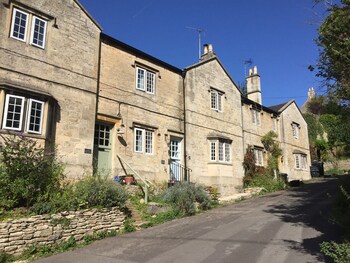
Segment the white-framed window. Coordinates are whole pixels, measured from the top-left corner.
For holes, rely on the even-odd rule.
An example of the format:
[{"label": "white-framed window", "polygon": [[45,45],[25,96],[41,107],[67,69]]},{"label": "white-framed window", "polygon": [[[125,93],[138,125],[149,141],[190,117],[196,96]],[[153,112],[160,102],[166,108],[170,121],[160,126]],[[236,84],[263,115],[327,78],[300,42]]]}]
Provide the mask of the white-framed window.
[{"label": "white-framed window", "polygon": [[35,133],[37,134],[41,134],[42,130],[43,115],[44,107],[44,102],[32,99],[29,99],[28,102],[27,124],[27,126],[26,130],[29,132]]},{"label": "white-framed window", "polygon": [[305,154],[294,154],[295,162],[295,168],[297,169],[306,170],[308,166],[307,161],[307,155]]},{"label": "white-framed window", "polygon": [[33,16],[32,24],[31,37],[31,44],[38,47],[43,48],[45,47],[46,33],[47,21],[44,20],[35,16]]},{"label": "white-framed window", "polygon": [[26,40],[27,33],[28,29],[28,21],[29,17],[28,13],[26,13],[15,8],[13,10],[13,14],[11,28],[11,32],[10,36],[15,39],[25,42]]},{"label": "white-framed window", "polygon": [[292,130],[293,136],[296,140],[297,139],[299,138],[299,126],[300,128],[299,124],[295,123],[292,123]]},{"label": "white-framed window", "polygon": [[[5,100],[3,121],[2,128],[5,129],[17,131],[23,131],[29,133],[42,134],[42,129],[43,123],[45,102],[41,101],[32,99],[28,99],[22,96],[7,94]],[[28,105],[25,109],[25,102]],[[25,122],[25,125],[22,124]]]},{"label": "white-framed window", "polygon": [[[27,36],[30,31],[30,44],[37,47],[45,48],[46,35],[47,27],[47,21],[29,13],[20,10],[16,8],[13,8],[13,12],[11,26],[10,37],[24,42],[28,42]],[[32,23],[31,26],[28,24],[31,16]]]},{"label": "white-framed window", "polygon": [[211,95],[211,109],[217,111],[222,112],[222,98],[223,94],[216,90],[211,89],[213,90],[210,91]]},{"label": "white-framed window", "polygon": [[21,96],[9,95],[10,94],[6,95],[5,106],[3,121],[3,127],[4,129],[8,129],[18,131],[22,130],[22,126],[24,107],[25,98]]},{"label": "white-framed window", "polygon": [[136,152],[148,154],[153,154],[154,142],[154,133],[153,131],[141,128],[135,128],[134,131],[134,151]]},{"label": "white-framed window", "polygon": [[215,141],[211,141],[210,144],[210,160],[212,161],[216,161],[216,143]]},{"label": "white-framed window", "polygon": [[252,119],[252,123],[256,125],[260,125],[260,113],[259,111],[255,109],[251,109]]},{"label": "white-framed window", "polygon": [[254,148],[254,153],[255,165],[259,166],[263,166],[263,150],[259,148]]},{"label": "white-framed window", "polygon": [[151,94],[154,94],[155,92],[155,79],[156,74],[155,73],[139,67],[136,67],[136,88],[137,90],[141,90]]},{"label": "white-framed window", "polygon": [[230,162],[231,160],[230,155],[231,157],[231,147],[230,143],[224,140],[219,140],[221,139],[217,140],[211,140],[210,143],[210,161],[226,162]]}]

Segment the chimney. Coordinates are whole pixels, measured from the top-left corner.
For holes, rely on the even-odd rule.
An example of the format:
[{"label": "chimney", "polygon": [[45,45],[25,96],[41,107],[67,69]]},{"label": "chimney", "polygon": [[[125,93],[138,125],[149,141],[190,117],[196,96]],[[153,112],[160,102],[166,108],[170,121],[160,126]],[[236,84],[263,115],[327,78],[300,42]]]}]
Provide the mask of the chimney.
[{"label": "chimney", "polygon": [[212,57],[216,55],[215,54],[213,51],[213,47],[212,44],[204,44],[203,47],[203,53],[201,57],[201,60],[204,60]]},{"label": "chimney", "polygon": [[316,93],[313,87],[311,88],[309,88],[308,93],[308,100],[314,99],[316,97]]},{"label": "chimney", "polygon": [[247,78],[246,76],[247,89],[247,93],[248,99],[249,99],[261,105],[262,105],[261,87],[260,76],[258,73],[257,67],[255,65],[253,69],[249,69],[249,74]]}]

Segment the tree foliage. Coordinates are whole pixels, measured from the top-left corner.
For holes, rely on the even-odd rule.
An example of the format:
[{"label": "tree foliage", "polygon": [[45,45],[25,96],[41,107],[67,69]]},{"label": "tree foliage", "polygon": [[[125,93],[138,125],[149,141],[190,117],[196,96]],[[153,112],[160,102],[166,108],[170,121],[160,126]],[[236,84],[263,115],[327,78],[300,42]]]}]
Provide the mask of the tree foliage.
[{"label": "tree foliage", "polygon": [[[329,92],[335,95],[342,100],[346,101],[350,101],[350,0],[341,0],[339,4],[334,4],[330,6],[328,16],[320,26],[318,31],[319,35],[316,41],[320,48],[319,60],[316,66],[317,71],[316,76],[322,77],[326,82]],[[310,66],[310,70],[314,70],[316,67]]]}]

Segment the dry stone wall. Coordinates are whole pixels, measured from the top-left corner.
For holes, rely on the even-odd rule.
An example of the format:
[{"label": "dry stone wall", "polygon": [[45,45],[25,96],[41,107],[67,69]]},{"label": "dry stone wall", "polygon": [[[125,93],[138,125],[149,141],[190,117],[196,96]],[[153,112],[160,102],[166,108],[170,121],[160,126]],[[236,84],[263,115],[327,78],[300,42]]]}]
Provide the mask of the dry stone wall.
[{"label": "dry stone wall", "polygon": [[12,254],[21,254],[28,246],[35,245],[50,245],[61,242],[73,237],[78,241],[82,240],[84,236],[91,235],[97,232],[106,231],[118,230],[122,229],[126,217],[124,213],[117,208],[113,208],[111,209],[91,209],[67,212],[62,212],[58,214],[48,215],[39,215],[26,218],[11,220],[0,224],[0,250]]}]

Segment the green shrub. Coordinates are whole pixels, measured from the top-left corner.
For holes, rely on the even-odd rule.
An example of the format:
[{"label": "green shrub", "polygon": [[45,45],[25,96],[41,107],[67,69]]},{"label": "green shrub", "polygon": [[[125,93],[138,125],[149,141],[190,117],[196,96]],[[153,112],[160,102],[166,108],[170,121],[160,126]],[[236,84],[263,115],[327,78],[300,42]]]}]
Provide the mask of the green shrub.
[{"label": "green shrub", "polygon": [[14,257],[11,255],[2,251],[0,253],[0,263],[4,263],[11,262],[14,260]]},{"label": "green shrub", "polygon": [[111,207],[117,206],[121,207],[124,206],[128,198],[128,195],[124,188],[119,184],[118,184],[111,179],[103,178],[96,176],[91,176],[77,182],[74,187],[73,195],[75,199],[76,204],[78,204],[79,208],[100,207],[110,208]]},{"label": "green shrub", "polygon": [[187,182],[179,182],[165,191],[163,195],[163,200],[168,203],[170,203],[181,213],[185,215],[192,215],[196,213],[196,201],[199,205],[198,209],[199,208],[203,210],[211,209],[211,202],[210,198],[208,194],[202,186],[198,186],[194,184]]},{"label": "green shrub", "polygon": [[23,136],[14,136],[6,137],[2,136],[4,142],[4,146],[1,153],[0,178],[0,202],[1,208],[8,209],[24,206],[28,208],[40,198],[50,199],[53,194],[60,188],[60,182],[63,177],[63,166],[57,160],[54,152],[47,152],[42,148],[38,146],[36,141]]},{"label": "green shrub", "polygon": [[129,218],[125,220],[124,223],[124,227],[123,232],[127,233],[136,231],[136,226],[135,228],[134,221],[130,218]]},{"label": "green shrub", "polygon": [[278,179],[274,179],[271,175],[260,175],[252,178],[246,186],[249,187],[259,187],[264,188],[264,191],[267,192],[272,192],[281,190],[286,189],[287,186],[283,180],[279,178]]},{"label": "green shrub", "polygon": [[320,245],[321,247],[321,252],[332,259],[335,263],[346,263],[350,262],[350,243],[348,242],[343,243],[339,244],[333,241],[329,242],[324,242]]}]

